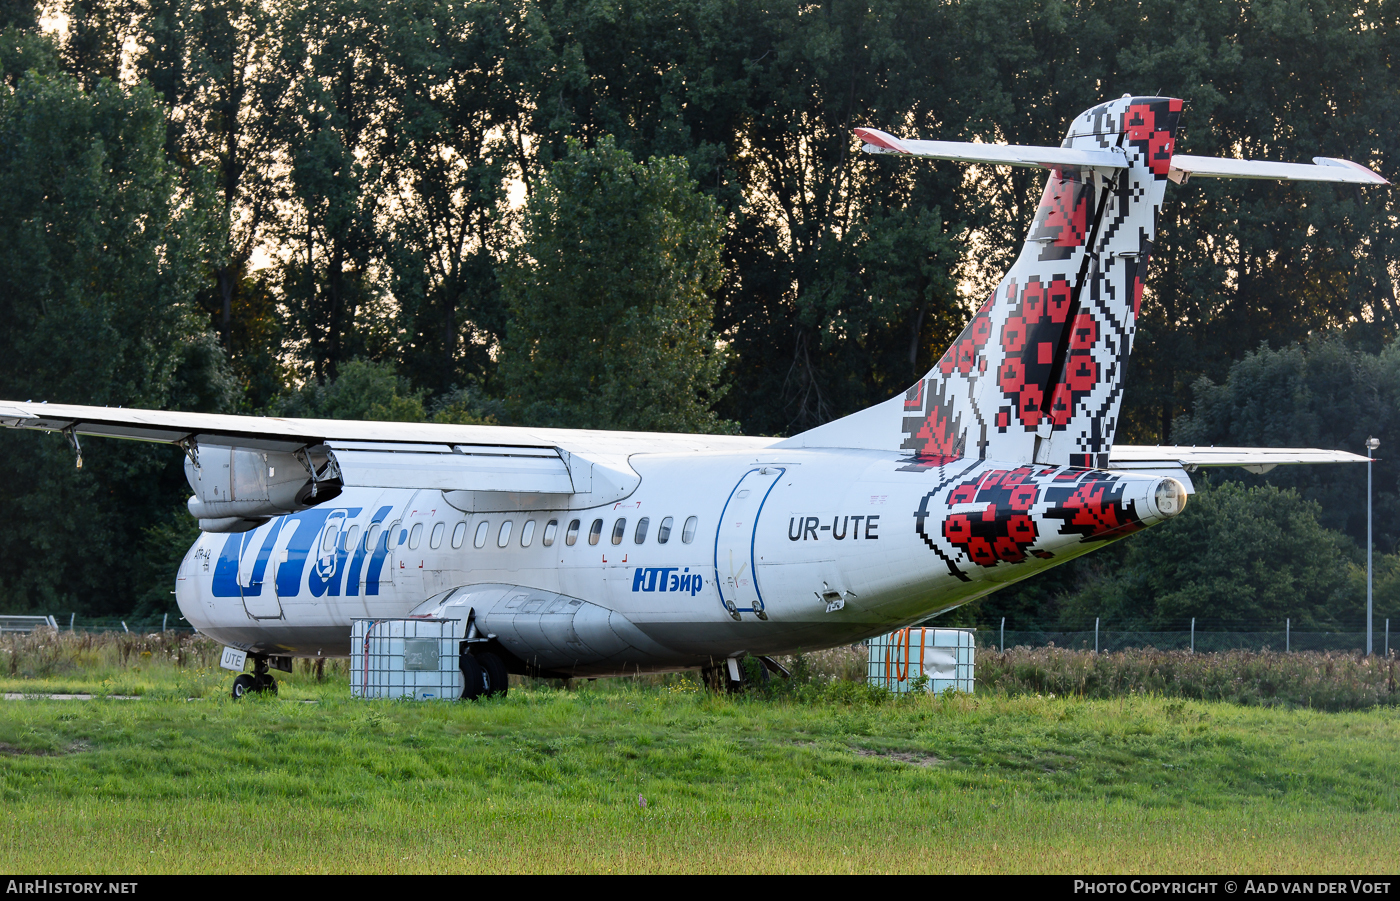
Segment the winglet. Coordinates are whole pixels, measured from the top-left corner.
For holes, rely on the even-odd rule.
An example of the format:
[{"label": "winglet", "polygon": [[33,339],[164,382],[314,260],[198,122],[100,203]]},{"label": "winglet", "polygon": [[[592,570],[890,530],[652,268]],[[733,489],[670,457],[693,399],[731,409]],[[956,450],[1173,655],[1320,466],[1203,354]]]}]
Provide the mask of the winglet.
[{"label": "winglet", "polygon": [[880,130],[868,128],[857,128],[853,131],[865,144],[864,151],[872,153],[893,153],[908,154],[912,152],[902,144],[897,138]]}]

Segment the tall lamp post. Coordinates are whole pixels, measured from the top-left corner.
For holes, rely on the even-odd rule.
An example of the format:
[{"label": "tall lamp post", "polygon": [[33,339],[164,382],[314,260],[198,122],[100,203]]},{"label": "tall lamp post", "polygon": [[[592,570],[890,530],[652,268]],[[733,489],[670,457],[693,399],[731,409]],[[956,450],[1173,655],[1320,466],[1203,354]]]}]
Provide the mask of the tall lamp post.
[{"label": "tall lamp post", "polygon": [[1379,444],[1379,440],[1373,437],[1368,437],[1366,444],[1368,451],[1368,461],[1367,471],[1368,475],[1367,508],[1368,535],[1367,550],[1367,584],[1366,611],[1367,621],[1366,632],[1368,657],[1373,654],[1373,609],[1372,582],[1373,578],[1372,565],[1372,456]]}]

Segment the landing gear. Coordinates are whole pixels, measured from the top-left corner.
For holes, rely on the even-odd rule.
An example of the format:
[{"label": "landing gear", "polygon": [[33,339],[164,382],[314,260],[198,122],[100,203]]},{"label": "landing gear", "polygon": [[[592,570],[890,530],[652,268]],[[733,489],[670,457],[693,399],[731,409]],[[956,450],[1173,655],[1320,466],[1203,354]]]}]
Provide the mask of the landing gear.
[{"label": "landing gear", "polygon": [[233,684],[231,694],[233,699],[237,700],[251,693],[268,693],[276,696],[278,689],[277,681],[268,672],[268,662],[266,657],[253,657],[254,669],[253,673],[243,673],[236,677]]},{"label": "landing gear", "polygon": [[474,654],[464,650],[460,657],[460,668],[464,678],[463,699],[474,700],[480,697],[489,697],[504,696],[508,689],[508,676],[503,661],[495,654],[488,651],[479,652]]},{"label": "landing gear", "polygon": [[478,658],[487,677],[486,691],[487,695],[493,697],[504,696],[508,690],[508,674],[504,663],[499,656],[488,651],[479,653]]},{"label": "landing gear", "polygon": [[258,691],[258,680],[254,675],[247,673],[242,673],[235,678],[232,688],[232,699],[237,700],[250,693]]},{"label": "landing gear", "polygon": [[744,690],[743,670],[737,658],[728,658],[716,664],[701,669],[702,682],[712,691],[736,694]]}]

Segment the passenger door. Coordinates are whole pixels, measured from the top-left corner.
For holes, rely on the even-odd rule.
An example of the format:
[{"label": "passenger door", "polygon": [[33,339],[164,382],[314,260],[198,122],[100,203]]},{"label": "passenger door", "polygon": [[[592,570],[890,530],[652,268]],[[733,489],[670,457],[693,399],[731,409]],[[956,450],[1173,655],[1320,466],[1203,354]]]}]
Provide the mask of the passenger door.
[{"label": "passenger door", "polygon": [[751,468],[739,481],[732,490],[722,512],[716,538],[714,562],[716,581],[722,602],[730,616],[739,621],[746,612],[764,620],[768,619],[755,571],[754,534],[767,497],[785,471],[781,466]]}]

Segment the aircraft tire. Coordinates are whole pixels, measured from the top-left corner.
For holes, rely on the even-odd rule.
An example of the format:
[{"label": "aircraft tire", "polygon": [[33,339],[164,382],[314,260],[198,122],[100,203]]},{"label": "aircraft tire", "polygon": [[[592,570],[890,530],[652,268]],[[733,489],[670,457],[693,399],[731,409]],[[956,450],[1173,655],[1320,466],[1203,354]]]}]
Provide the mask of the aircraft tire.
[{"label": "aircraft tire", "polygon": [[472,655],[465,651],[460,654],[459,666],[464,678],[464,685],[461,699],[474,700],[483,695],[486,689],[486,681],[485,674],[480,662]]},{"label": "aircraft tire", "polygon": [[237,676],[233,682],[231,694],[233,699],[237,700],[242,698],[246,695],[258,690],[258,678],[252,674],[244,673]]},{"label": "aircraft tire", "polygon": [[274,695],[278,693],[278,682],[270,675],[265,675],[261,677],[259,686],[256,690]]},{"label": "aircraft tire", "polygon": [[482,652],[476,655],[485,674],[488,687],[485,693],[488,697],[498,697],[506,695],[508,688],[508,675],[505,665],[498,655],[490,652]]}]

